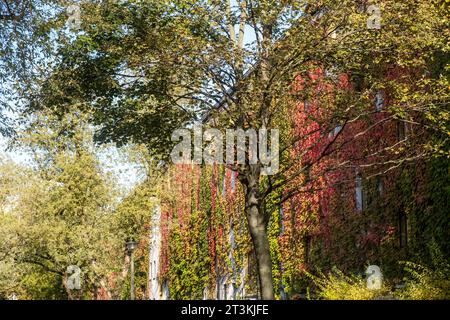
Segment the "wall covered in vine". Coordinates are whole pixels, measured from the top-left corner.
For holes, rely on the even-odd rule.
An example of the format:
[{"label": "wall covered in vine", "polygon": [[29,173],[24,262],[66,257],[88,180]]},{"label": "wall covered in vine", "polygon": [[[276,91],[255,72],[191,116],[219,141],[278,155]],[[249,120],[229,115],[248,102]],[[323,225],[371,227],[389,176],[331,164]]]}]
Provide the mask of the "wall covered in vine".
[{"label": "wall covered in vine", "polygon": [[[288,116],[293,124],[293,134],[309,137],[296,145],[291,157],[300,159],[293,171],[300,167],[309,168],[291,183],[302,190],[282,205],[282,231],[278,237],[276,257],[282,257],[283,272],[279,281],[284,282],[286,292],[290,295],[305,291],[308,284],[304,272],[329,271],[334,267],[351,272],[362,274],[368,264],[378,264],[388,278],[399,281],[402,277],[400,261],[411,260],[430,265],[430,251],[435,247],[449,259],[449,218],[447,201],[449,197],[449,162],[445,157],[429,161],[416,160],[412,166],[402,162],[392,166],[404,147],[414,147],[414,131],[422,130],[394,117],[389,109],[396,107],[396,101],[386,88],[382,91],[383,103],[377,111],[375,93],[366,100],[367,113],[356,121],[345,123],[338,123],[330,128],[327,122],[326,99],[336,99],[327,83],[327,75],[319,68],[312,68],[307,74],[299,76],[296,90],[303,90],[308,87],[310,97],[296,104],[296,110]],[[331,139],[336,139],[334,146],[338,149],[330,156],[319,158]],[[351,91],[355,89],[346,76],[338,76],[338,85]],[[395,79],[402,70],[392,70],[386,75],[386,79]],[[275,278],[281,274],[274,272]]]},{"label": "wall covered in vine", "polygon": [[162,190],[162,241],[163,249],[161,255],[162,266],[160,272],[161,279],[169,284],[170,299],[189,299],[216,298],[218,284],[222,278],[227,277],[227,285],[234,285],[236,289],[244,287],[248,290],[254,289],[251,285],[254,275],[247,274],[244,270],[248,264],[248,257],[251,253],[250,241],[246,228],[246,223],[241,214],[242,210],[242,191],[236,178],[235,173],[220,166],[209,166],[179,165],[171,168],[167,175],[167,180]]},{"label": "wall covered in vine", "polygon": [[[293,134],[307,138],[296,144],[289,157],[295,160],[285,175],[292,174],[301,167],[308,169],[287,184],[285,190],[297,188],[299,192],[289,198],[280,206],[276,205],[285,191],[270,196],[266,202],[266,209],[271,215],[268,231],[272,260],[273,281],[276,299],[288,298],[298,293],[305,293],[310,284],[304,272],[329,271],[335,267],[347,272],[362,274],[369,263],[379,265],[387,278],[395,282],[402,279],[401,260],[411,260],[428,264],[433,250],[440,250],[448,260],[450,228],[448,209],[449,189],[449,161],[443,157],[429,161],[415,160],[413,165],[401,162],[396,166],[392,166],[404,147],[414,147],[414,130],[420,130],[395,117],[391,111],[396,105],[396,98],[386,87],[367,97],[362,106],[369,111],[355,120],[344,123],[334,122],[329,118],[336,111],[325,108],[339,98],[339,94],[350,94],[356,89],[348,75],[333,75],[334,84],[330,85],[327,79],[331,76],[315,65],[308,72],[298,77],[295,90],[308,90],[303,101],[296,102],[289,112],[282,116],[282,120],[292,125],[283,134]],[[225,298],[217,293],[225,286],[232,285],[240,298],[257,293],[257,281],[252,248],[243,211],[244,195],[235,173],[221,166],[176,165],[170,168],[161,192],[162,212],[162,246],[160,276],[163,282],[168,283],[172,299]],[[394,79],[405,70],[389,70],[386,79]],[[323,151],[332,139],[334,151],[323,157]],[[341,89],[335,95],[333,86]]]}]

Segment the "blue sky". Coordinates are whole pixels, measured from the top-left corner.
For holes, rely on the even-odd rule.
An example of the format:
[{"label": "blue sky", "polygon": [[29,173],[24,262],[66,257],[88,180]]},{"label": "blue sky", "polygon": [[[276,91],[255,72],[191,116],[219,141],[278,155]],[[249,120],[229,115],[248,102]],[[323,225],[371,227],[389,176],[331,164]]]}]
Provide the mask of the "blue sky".
[{"label": "blue sky", "polygon": [[[107,146],[98,149],[97,156],[100,161],[102,169],[106,172],[112,174],[117,180],[119,187],[126,192],[132,189],[134,186],[145,178],[145,173],[137,163],[132,163],[126,159],[122,153],[115,146]],[[32,155],[25,150],[18,148],[12,149],[8,147],[10,143],[10,139],[0,135],[0,151],[2,156],[6,157],[16,163],[25,166],[33,167],[33,162]],[[14,114],[8,112],[8,116],[14,118]]]}]

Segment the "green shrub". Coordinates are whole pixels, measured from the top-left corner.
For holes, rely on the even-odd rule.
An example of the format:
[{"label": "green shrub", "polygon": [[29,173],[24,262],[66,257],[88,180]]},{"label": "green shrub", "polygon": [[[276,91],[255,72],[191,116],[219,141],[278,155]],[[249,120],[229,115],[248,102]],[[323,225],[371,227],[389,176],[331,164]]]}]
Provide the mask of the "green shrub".
[{"label": "green shrub", "polygon": [[412,300],[446,300],[450,299],[450,280],[448,276],[450,269],[450,265],[447,264],[438,269],[434,269],[411,262],[404,262],[405,266],[404,270],[408,273],[408,277],[405,278],[405,289],[397,290],[395,293],[396,298]]},{"label": "green shrub", "polygon": [[363,277],[354,275],[345,275],[341,270],[335,269],[327,275],[320,273],[319,277],[308,274],[318,288],[319,289],[318,296],[323,299],[330,300],[371,300],[376,299],[386,294],[389,291],[384,287],[379,290],[371,290],[367,288],[366,281]]}]

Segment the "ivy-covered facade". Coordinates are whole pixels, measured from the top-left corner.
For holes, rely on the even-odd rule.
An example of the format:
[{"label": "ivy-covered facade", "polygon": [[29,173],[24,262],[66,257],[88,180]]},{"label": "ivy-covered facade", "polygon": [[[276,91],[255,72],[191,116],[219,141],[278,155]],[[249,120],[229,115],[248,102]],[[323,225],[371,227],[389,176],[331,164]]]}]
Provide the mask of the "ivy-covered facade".
[{"label": "ivy-covered facade", "polygon": [[[395,100],[388,90],[376,90],[369,99],[367,116],[347,124],[336,123],[334,129],[324,135],[316,119],[323,116],[324,110],[321,100],[314,97],[324,90],[332,90],[326,84],[327,73],[317,66],[298,79],[299,90],[306,85],[312,87],[313,94],[310,99],[296,103],[288,114],[282,115],[296,135],[311,136],[293,149],[291,158],[299,158],[299,165],[310,168],[290,182],[286,189],[298,186],[299,192],[279,205],[275,205],[283,195],[283,191],[274,195],[266,202],[266,209],[272,213],[268,229],[272,261],[273,280],[276,299],[288,299],[314,290],[306,274],[331,270],[335,267],[346,272],[362,274],[368,265],[379,265],[387,280],[395,284],[401,282],[403,276],[401,262],[407,260],[430,264],[436,254],[449,258],[450,225],[447,202],[449,198],[449,164],[446,158],[427,160],[418,158],[408,162],[396,158],[403,148],[413,148],[415,137],[424,137],[421,126],[394,117],[390,111]],[[159,298],[172,299],[257,299],[259,294],[254,254],[243,211],[244,195],[236,173],[221,165],[203,166],[186,164],[173,166],[168,171],[161,193],[160,247],[157,278],[161,289]],[[328,157],[318,160],[322,147],[332,139],[339,148]],[[349,95],[356,88],[347,75],[337,76],[339,87],[348,88]],[[399,70],[386,76],[395,78]]]}]

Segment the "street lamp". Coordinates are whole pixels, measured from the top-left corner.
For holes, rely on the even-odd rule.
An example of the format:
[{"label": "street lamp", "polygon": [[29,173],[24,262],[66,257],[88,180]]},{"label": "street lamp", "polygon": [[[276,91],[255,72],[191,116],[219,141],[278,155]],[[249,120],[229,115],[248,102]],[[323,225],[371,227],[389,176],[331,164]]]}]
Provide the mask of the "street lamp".
[{"label": "street lamp", "polygon": [[134,241],[128,241],[126,244],[126,246],[127,252],[130,257],[130,267],[131,281],[130,296],[131,300],[134,300],[135,298],[134,277],[134,261],[133,252],[137,247],[138,243]]}]

